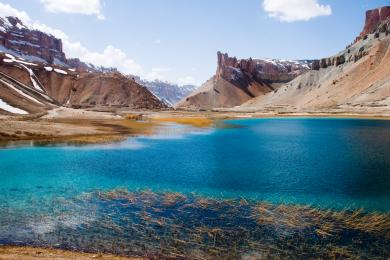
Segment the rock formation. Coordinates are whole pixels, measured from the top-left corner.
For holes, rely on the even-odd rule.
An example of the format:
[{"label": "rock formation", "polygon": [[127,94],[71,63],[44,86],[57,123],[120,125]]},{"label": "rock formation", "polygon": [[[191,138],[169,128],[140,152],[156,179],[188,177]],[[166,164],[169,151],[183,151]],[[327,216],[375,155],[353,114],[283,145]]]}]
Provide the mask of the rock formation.
[{"label": "rock formation", "polygon": [[386,21],[390,18],[390,6],[386,6],[376,9],[370,10],[366,12],[366,23],[365,23],[363,31],[359,34],[362,39],[365,35],[374,33],[378,28],[378,26],[382,23]]},{"label": "rock formation", "polygon": [[299,75],[309,70],[311,62],[307,60],[303,61],[293,61],[270,59],[265,60],[261,59],[251,59],[253,58],[239,60],[235,57],[231,57],[218,51],[217,56],[217,67],[216,74],[208,81],[193,93],[179,102],[177,106],[179,108],[211,109],[218,107],[231,107],[239,105],[250,99],[272,91],[278,88],[282,84],[290,81]]},{"label": "rock formation", "polygon": [[88,64],[77,58],[72,58],[68,59],[63,51],[62,40],[38,30],[34,30],[23,24],[23,23],[18,17],[0,17],[0,51],[7,52],[34,62],[40,62],[74,68],[83,71],[92,71],[96,72],[103,71],[113,71],[113,68],[105,68],[97,67],[92,64]]},{"label": "rock formation", "polygon": [[309,65],[312,61],[299,61],[273,60],[251,59],[253,58],[239,60],[235,57],[229,57],[228,54],[223,54],[220,52],[217,53],[218,63],[216,75],[228,79],[234,79],[238,70],[244,74],[246,74],[255,80],[261,82],[273,83],[288,82],[309,69]]},{"label": "rock formation", "polygon": [[8,49],[17,51],[20,56],[28,56],[28,58],[38,61],[45,61],[50,64],[61,63],[66,63],[66,59],[65,54],[62,49],[62,40],[37,30],[31,30],[23,24],[21,20],[16,17],[8,17],[4,18],[0,17],[0,45]]},{"label": "rock formation", "polygon": [[366,22],[363,30],[355,42],[334,56],[312,62],[312,69],[274,91],[262,96],[250,100],[236,109],[241,111],[288,112],[310,112],[315,111],[330,112],[381,113],[379,114],[390,113],[390,37],[389,33],[390,25],[390,7],[385,7],[367,11]]},{"label": "rock formation", "polygon": [[[381,30],[385,29],[386,30],[381,32],[389,32],[389,26],[388,28],[389,23],[390,13],[390,6],[384,6],[386,7],[376,8],[378,9],[368,10],[366,13],[366,17],[365,24],[363,30],[358,37],[357,40],[363,39],[366,35],[375,33],[378,29],[382,29]],[[383,24],[387,22],[386,27],[379,28],[379,25]]]},{"label": "rock formation", "polygon": [[101,68],[83,62],[78,59],[67,59],[62,49],[62,40],[36,30],[31,30],[16,17],[0,18],[0,105],[0,113],[11,114],[15,112],[30,113],[42,112],[57,106],[82,107],[109,107],[143,109],[167,108],[167,106],[163,103],[146,88],[119,72],[114,68]]}]

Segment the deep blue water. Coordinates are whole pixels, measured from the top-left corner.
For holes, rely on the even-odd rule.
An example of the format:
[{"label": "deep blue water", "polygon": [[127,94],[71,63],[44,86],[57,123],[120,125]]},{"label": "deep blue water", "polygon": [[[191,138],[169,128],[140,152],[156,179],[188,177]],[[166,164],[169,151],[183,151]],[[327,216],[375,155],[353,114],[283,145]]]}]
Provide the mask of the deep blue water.
[{"label": "deep blue water", "polygon": [[[350,119],[246,119],[220,122],[208,129],[198,129],[186,126],[170,124],[159,127],[155,135],[133,137],[124,142],[111,144],[82,146],[61,145],[41,146],[30,144],[9,144],[0,150],[0,244],[43,246],[85,251],[144,256],[158,258],[183,256],[198,259],[237,259],[248,256],[268,258],[335,258],[333,248],[344,248],[350,258],[361,257],[365,259],[390,257],[389,247],[390,195],[390,121]],[[285,203],[290,204],[310,205],[313,207],[300,207],[278,206]],[[335,212],[336,210],[365,208],[366,212],[346,211]],[[373,211],[383,211],[381,215],[370,215]],[[326,235],[320,230],[325,226]],[[219,200],[227,198],[235,200]]]},{"label": "deep blue water", "polygon": [[41,147],[37,146],[23,146],[0,149],[0,208],[21,209],[29,207],[39,211],[39,207],[31,201],[44,201],[49,202],[56,199],[73,197],[94,190],[111,190],[119,187],[133,190],[176,191],[186,193],[194,192],[201,195],[214,197],[243,198],[268,201],[274,203],[291,203],[308,204],[326,208],[365,208],[369,210],[390,211],[390,121],[351,119],[245,119],[224,121],[231,127],[219,127],[199,130],[177,125],[170,125],[162,128],[161,133],[151,137],[136,137],[119,144],[75,147],[71,146]]}]

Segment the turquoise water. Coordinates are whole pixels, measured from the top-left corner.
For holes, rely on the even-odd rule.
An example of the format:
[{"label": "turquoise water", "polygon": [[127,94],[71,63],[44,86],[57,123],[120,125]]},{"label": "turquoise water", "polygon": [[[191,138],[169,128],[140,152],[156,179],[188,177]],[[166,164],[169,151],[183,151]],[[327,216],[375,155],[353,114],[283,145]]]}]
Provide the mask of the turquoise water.
[{"label": "turquoise water", "polygon": [[162,191],[194,192],[202,195],[234,198],[241,197],[278,203],[283,202],[316,205],[322,207],[351,208],[362,208],[386,211],[390,209],[390,121],[347,119],[256,119],[225,121],[234,127],[215,128],[202,130],[176,125],[166,125],[156,136],[132,138],[123,143],[106,145],[77,147],[68,146],[52,147],[15,147],[0,150],[0,198],[6,196],[14,196],[17,203],[23,203],[27,197],[67,197],[97,189],[107,190],[120,187],[132,190],[147,189]]},{"label": "turquoise water", "polygon": [[[169,192],[179,192],[186,195],[218,199],[246,199],[250,201],[265,201],[276,205],[282,203],[308,205],[322,209],[354,209],[363,208],[368,211],[390,212],[390,121],[351,119],[243,119],[220,122],[214,127],[202,129],[172,124],[163,125],[155,135],[134,137],[120,143],[101,145],[77,146],[62,145],[40,146],[32,144],[14,145],[10,144],[0,150],[0,244],[28,244],[97,251],[104,246],[105,251],[128,254],[141,252],[150,247],[155,249],[160,238],[146,245],[144,234],[146,229],[134,231],[141,241],[133,241],[126,235],[135,222],[140,224],[139,216],[146,212],[149,217],[161,218],[158,212],[164,212],[163,217],[172,221],[184,221],[183,227],[194,230],[193,226],[203,226],[205,216],[214,216],[213,227],[235,223],[234,227],[242,226],[249,230],[255,230],[256,224],[247,220],[253,216],[251,208],[242,209],[248,217],[240,219],[234,215],[215,215],[203,209],[203,203],[194,199],[186,199],[186,207],[192,208],[191,215],[183,215],[182,208],[169,209],[157,203],[156,198],[145,198],[136,206],[129,207],[127,203],[133,200],[129,194],[124,197],[116,197],[119,188],[128,192],[149,190],[162,194]],[[273,231],[261,237],[274,241],[282,228],[278,225]],[[138,245],[137,249],[124,251],[110,245],[121,238],[123,242],[121,249]],[[357,238],[366,238],[367,245],[372,245],[371,235],[356,233]],[[351,231],[337,236],[344,245],[344,236],[351,240]],[[377,245],[389,245],[387,240],[375,240]],[[158,210],[149,211],[149,199]],[[283,229],[283,242],[290,232]],[[234,207],[229,205],[229,211],[235,212]],[[191,203],[195,203],[199,207],[194,209]],[[252,239],[259,239],[257,232]],[[151,229],[159,235],[159,229]],[[110,227],[115,224],[116,230]],[[234,237],[228,241],[236,241]],[[217,202],[210,203],[219,206]]]}]

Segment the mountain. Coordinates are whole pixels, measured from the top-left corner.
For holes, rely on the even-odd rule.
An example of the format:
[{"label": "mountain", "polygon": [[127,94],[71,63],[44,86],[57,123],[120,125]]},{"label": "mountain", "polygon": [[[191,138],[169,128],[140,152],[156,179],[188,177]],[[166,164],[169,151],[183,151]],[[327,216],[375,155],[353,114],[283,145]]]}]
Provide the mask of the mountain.
[{"label": "mountain", "polygon": [[364,28],[354,42],[346,47],[346,49],[331,57],[321,59],[312,63],[312,69],[280,88],[263,96],[252,99],[235,110],[294,112],[294,111],[323,111],[367,113],[390,113],[390,6],[367,11]]},{"label": "mountain", "polygon": [[277,89],[283,84],[292,80],[310,69],[311,61],[309,60],[294,61],[271,59],[243,59],[239,60],[235,57],[231,57],[218,51],[217,56],[218,62],[216,74],[193,93],[180,101],[177,105],[178,108],[212,109],[218,107],[231,107],[239,105],[255,97],[264,95]]},{"label": "mountain", "polygon": [[0,18],[0,113],[13,114],[24,114],[42,112],[57,106],[84,107],[123,107],[145,109],[165,108],[166,106],[146,88],[112,68],[103,68],[84,63],[77,59],[67,59],[62,47],[62,41],[48,34],[29,28],[23,24],[21,20],[15,17]]},{"label": "mountain", "polygon": [[52,36],[37,30],[33,30],[24,25],[20,19],[16,17],[0,17],[0,50],[20,57],[31,61],[62,65],[66,63],[66,59],[65,54],[62,49],[62,41]]},{"label": "mountain", "polygon": [[135,80],[140,84],[146,87],[156,96],[162,101],[168,105],[173,106],[179,101],[191,93],[195,91],[198,87],[193,85],[185,85],[181,86],[169,82],[157,80],[152,81],[140,80],[139,78]]}]

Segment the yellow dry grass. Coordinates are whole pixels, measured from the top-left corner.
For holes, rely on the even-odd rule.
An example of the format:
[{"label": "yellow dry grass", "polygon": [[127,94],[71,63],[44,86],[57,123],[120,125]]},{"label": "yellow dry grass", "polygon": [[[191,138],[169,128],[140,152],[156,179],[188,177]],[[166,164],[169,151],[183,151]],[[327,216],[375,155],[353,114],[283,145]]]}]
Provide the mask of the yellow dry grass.
[{"label": "yellow dry grass", "polygon": [[124,117],[129,120],[142,120],[143,116],[142,114],[137,114],[129,113],[124,116]]},{"label": "yellow dry grass", "polygon": [[212,119],[204,117],[157,117],[152,119],[152,120],[158,122],[167,122],[180,124],[189,125],[196,127],[204,128],[206,127],[210,127],[214,122]]}]

